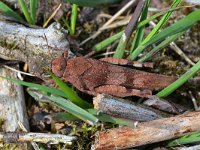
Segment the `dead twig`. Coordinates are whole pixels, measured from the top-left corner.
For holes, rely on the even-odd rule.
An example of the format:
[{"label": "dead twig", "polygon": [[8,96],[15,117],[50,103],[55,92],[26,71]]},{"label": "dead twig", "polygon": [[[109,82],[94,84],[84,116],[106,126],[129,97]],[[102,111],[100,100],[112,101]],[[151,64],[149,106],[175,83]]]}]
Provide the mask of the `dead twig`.
[{"label": "dead twig", "polygon": [[171,42],[170,44],[170,48],[171,48],[182,58],[189,64],[193,66],[194,65],[195,65],[194,61],[193,63],[192,60],[190,60],[187,56],[175,43],[176,42]]},{"label": "dead twig", "polygon": [[189,94],[191,98],[192,102],[194,106],[194,110],[197,110],[195,111],[199,110],[199,108],[197,104],[197,102],[194,96],[190,90],[189,93]]},{"label": "dead twig", "polygon": [[59,10],[61,8],[62,4],[59,4],[59,5],[56,9],[51,15],[45,23],[44,22],[43,28],[45,28],[53,17],[54,17]]},{"label": "dead twig", "polygon": [[3,67],[18,73],[23,74],[29,76],[35,76],[35,75],[21,71],[14,68],[10,67],[6,65],[3,65]]},{"label": "dead twig", "polygon": [[41,133],[31,133],[33,132],[25,133],[7,132],[8,133],[0,132],[0,141],[3,141],[5,143],[10,143],[27,142],[33,142],[46,143],[53,144],[64,143],[70,145],[73,143],[71,142],[77,138],[73,136],[68,136],[59,134],[55,134]]},{"label": "dead twig", "polygon": [[162,115],[152,109],[139,105],[137,105],[133,103],[131,103],[122,99],[110,96],[101,94],[97,95],[93,100],[94,108],[103,113],[113,116],[121,118],[128,119],[136,121],[149,121],[154,120],[160,118],[162,118]]},{"label": "dead twig", "polygon": [[[44,29],[40,28],[29,28],[19,24],[1,21],[0,24],[0,42],[5,44],[0,45],[0,57],[6,60],[16,60],[20,62],[24,62],[28,64],[28,66],[30,74],[36,75],[38,77],[45,79],[47,76],[46,69],[47,71],[50,66],[51,68],[51,61],[53,60],[52,55],[55,57],[55,56],[60,55],[63,53],[63,49],[66,49],[70,51],[69,48],[69,43],[66,38],[66,33],[67,31],[62,28],[60,24],[56,23],[51,24],[48,28]],[[46,38],[48,41],[48,46],[47,43]],[[57,49],[59,50],[54,50]]]},{"label": "dead twig", "polygon": [[108,130],[104,131],[98,132],[97,131],[94,145],[92,146],[92,150],[100,150],[104,149],[108,150],[115,149],[124,149],[139,146],[153,143],[171,139],[175,138],[194,132],[200,131],[200,125],[198,120],[200,120],[200,112],[191,112],[189,113],[175,116],[175,117],[160,119],[148,122],[140,123],[138,123],[137,127],[133,129],[134,128],[122,127]]}]

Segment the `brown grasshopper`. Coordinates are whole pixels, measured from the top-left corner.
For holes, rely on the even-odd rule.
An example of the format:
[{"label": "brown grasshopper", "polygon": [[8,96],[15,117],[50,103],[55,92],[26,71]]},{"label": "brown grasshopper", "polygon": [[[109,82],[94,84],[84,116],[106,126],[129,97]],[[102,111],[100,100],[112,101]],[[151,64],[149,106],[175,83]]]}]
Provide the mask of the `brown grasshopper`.
[{"label": "brown grasshopper", "polygon": [[61,77],[63,81],[69,82],[78,89],[83,92],[87,93],[91,95],[95,95],[99,93],[103,93],[108,94],[115,96],[122,97],[133,96],[146,97],[150,97],[152,94],[152,90],[161,89],[167,86],[176,80],[177,78],[163,75],[156,74],[125,67],[118,65],[131,65],[137,67],[152,67],[153,63],[143,63],[131,61],[125,59],[109,58],[105,58],[98,60],[90,58],[80,57],[73,58],[67,59],[67,57],[60,56],[52,62],[52,72],[56,74],[57,76]]}]

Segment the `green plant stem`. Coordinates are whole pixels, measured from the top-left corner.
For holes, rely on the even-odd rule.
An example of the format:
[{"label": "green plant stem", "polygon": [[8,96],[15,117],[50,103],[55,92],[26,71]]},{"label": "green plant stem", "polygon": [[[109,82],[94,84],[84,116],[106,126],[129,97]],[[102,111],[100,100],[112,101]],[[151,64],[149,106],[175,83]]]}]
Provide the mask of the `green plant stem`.
[{"label": "green plant stem", "polygon": [[[138,28],[134,37],[131,47],[131,52],[137,47],[138,47],[140,43],[141,43],[143,39],[145,26],[141,26],[143,27]],[[145,2],[144,9],[141,15],[140,21],[138,22],[141,22],[145,20],[146,20],[148,12],[148,8],[149,6],[150,0],[146,0]]]},{"label": "green plant stem", "polygon": [[200,70],[200,59],[197,63],[184,74],[178,79],[167,87],[155,95],[157,95],[159,97],[165,97],[172,93],[173,92],[182,85],[193,76]]},{"label": "green plant stem", "polygon": [[19,3],[23,12],[26,19],[28,23],[33,25],[33,21],[29,13],[25,3],[24,0],[18,0]]},{"label": "green plant stem", "polygon": [[[153,38],[154,35],[166,24],[170,17],[173,12],[174,11],[170,11],[166,13],[158,23],[148,35],[144,40],[143,43],[149,42],[148,41],[152,38]],[[178,5],[183,1],[181,0],[174,0],[171,6],[169,7],[172,9],[178,7]]]},{"label": "green plant stem", "polygon": [[[142,42],[140,45],[142,46],[138,46],[131,54],[130,53],[129,59],[133,60],[137,58],[139,54],[143,51],[145,47],[143,47],[143,44],[144,45],[153,39],[153,38],[156,34],[163,26],[169,19],[169,18],[173,12],[174,11],[169,11],[168,13],[167,11],[167,15],[166,13],[159,22],[148,35]],[[170,8],[173,9],[177,7],[181,2],[183,0],[175,0],[172,4]]]},{"label": "green plant stem", "polygon": [[[90,124],[90,125],[94,125],[98,122],[98,118],[96,118],[96,117],[85,110],[71,102],[70,100],[65,99],[61,97],[59,97],[52,95],[44,93],[42,93],[38,95],[38,93],[37,91],[33,91],[29,90],[28,93],[35,99],[39,101],[50,101],[54,103],[54,105],[56,105],[61,108],[67,111],[73,115],[86,122]],[[40,96],[40,95],[42,94],[42,100]]]},{"label": "green plant stem", "polygon": [[112,43],[119,39],[122,35],[124,32],[125,31],[122,31],[106,39],[95,45],[93,49],[98,52],[99,51],[100,51],[108,46]]},{"label": "green plant stem", "polygon": [[74,4],[72,6],[72,12],[70,22],[71,20],[71,34],[74,35],[75,33],[76,24],[77,20],[78,9],[78,5]]},{"label": "green plant stem", "polygon": [[145,1],[144,0],[140,0],[140,2],[139,0],[136,8],[126,28],[121,38],[117,48],[113,57],[118,58],[122,58],[124,54],[125,49],[128,41],[130,37],[133,32],[133,31],[137,24],[137,22],[142,12],[144,5]]},{"label": "green plant stem", "polygon": [[[119,39],[120,39],[120,38],[124,32],[124,30],[120,32],[113,35],[114,36],[109,37],[101,42],[95,45],[93,49],[93,50],[97,51],[101,51],[102,50],[108,46],[112,43]],[[141,21],[138,25],[137,29],[138,29],[144,26],[150,22],[151,20],[155,19],[160,16],[166,13],[167,12],[171,11],[175,11],[181,8],[180,6],[179,8],[171,9],[163,11],[152,16],[151,16],[143,21]],[[67,29],[68,27],[68,30],[70,29],[68,24],[67,23],[65,19],[63,17],[62,19],[63,21],[65,26],[68,26]],[[69,31],[69,33],[70,32],[72,31]]]},{"label": "green plant stem", "polygon": [[19,15],[8,6],[4,3],[0,1],[0,14],[2,11],[3,14],[9,17],[11,17],[16,20],[20,22],[25,22],[21,16]]},{"label": "green plant stem", "polygon": [[128,59],[133,60],[147,47],[158,42],[160,42],[166,38],[175,34],[186,31],[187,30],[198,21],[200,20],[200,16],[199,18],[200,13],[200,9],[194,11],[184,18],[178,21],[169,27],[168,27],[164,29],[159,33],[157,34],[147,42],[145,43],[142,42],[129,56]]},{"label": "green plant stem", "polygon": [[62,22],[63,20],[64,25],[67,29],[69,31],[70,35],[72,35],[72,31],[70,26],[69,25],[69,24],[64,17],[61,17]]},{"label": "green plant stem", "polygon": [[151,57],[152,59],[152,56],[158,52],[158,51],[167,46],[172,42],[174,41],[179,37],[184,34],[184,32],[180,32],[180,33],[173,35],[170,37],[166,39],[158,45],[151,50],[151,51],[146,54],[141,58],[137,61],[142,62],[144,62],[150,59]]},{"label": "green plant stem", "polygon": [[81,107],[82,108],[91,108],[92,106],[88,103],[80,98],[77,93],[68,86],[67,85],[66,83],[65,83],[59,78],[50,72],[49,72],[51,75],[53,79],[59,87],[66,95],[66,97],[70,100],[75,104]]},{"label": "green plant stem", "polygon": [[34,25],[36,22],[36,14],[37,8],[38,0],[30,0],[30,9],[31,17]]},{"label": "green plant stem", "polygon": [[188,144],[200,142],[200,132],[196,132],[188,135],[183,136],[179,138],[169,142],[167,145],[167,147],[179,146],[184,144]]}]

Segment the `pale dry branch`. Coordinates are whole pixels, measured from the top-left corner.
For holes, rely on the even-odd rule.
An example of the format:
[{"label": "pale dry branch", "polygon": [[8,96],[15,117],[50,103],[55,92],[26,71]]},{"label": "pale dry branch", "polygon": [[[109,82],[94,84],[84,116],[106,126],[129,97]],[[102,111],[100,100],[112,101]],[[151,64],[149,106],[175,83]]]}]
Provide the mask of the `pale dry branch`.
[{"label": "pale dry branch", "polygon": [[67,31],[62,28],[60,24],[56,23],[54,23],[47,28],[46,29],[40,28],[30,28],[19,24],[2,21],[0,21],[0,58],[2,58],[8,60],[18,60],[22,62],[26,62],[27,63],[29,68],[29,72],[33,75],[44,78],[46,74],[47,69],[51,67],[51,63],[55,56],[62,54],[64,50],[68,50],[68,51],[71,56],[73,55],[69,49],[69,44],[67,38],[66,40],[66,35]]},{"label": "pale dry branch", "polygon": [[123,99],[110,96],[108,95],[100,94],[98,95],[93,100],[94,108],[98,111],[109,115],[121,118],[128,119],[135,121],[147,121],[154,120],[160,118],[162,118],[162,114],[159,114],[158,110],[157,112],[153,109],[148,108],[141,105],[138,105],[132,102],[131,104],[129,101],[123,100]]},{"label": "pale dry branch", "polygon": [[118,149],[124,149],[139,146],[167,140],[175,138],[194,132],[200,131],[200,125],[198,120],[200,120],[200,112],[191,112],[186,114],[178,115],[174,117],[167,118],[155,120],[149,122],[139,123],[138,124],[136,128],[122,127],[108,130],[99,132],[96,133],[96,136],[94,145],[92,146],[92,150],[100,150],[107,149],[105,150]]},{"label": "pale dry branch", "polygon": [[74,140],[77,138],[73,136],[68,136],[59,134],[55,134],[41,133],[31,133],[33,132],[25,133],[20,133],[10,132],[8,133],[0,132],[0,141],[3,141],[5,143],[14,143],[29,142],[33,142],[46,143],[53,144],[64,143],[70,145],[72,144],[73,140]]}]

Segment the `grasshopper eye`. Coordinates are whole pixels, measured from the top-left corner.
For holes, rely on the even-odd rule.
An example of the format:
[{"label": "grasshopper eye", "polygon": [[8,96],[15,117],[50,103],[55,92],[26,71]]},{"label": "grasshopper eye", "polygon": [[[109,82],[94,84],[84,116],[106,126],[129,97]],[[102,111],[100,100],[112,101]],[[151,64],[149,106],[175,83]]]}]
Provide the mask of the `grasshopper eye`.
[{"label": "grasshopper eye", "polygon": [[65,57],[61,56],[59,56],[59,57],[53,60],[52,63],[52,68],[51,68],[53,73],[59,77],[62,77],[64,73],[67,63],[67,59]]}]

